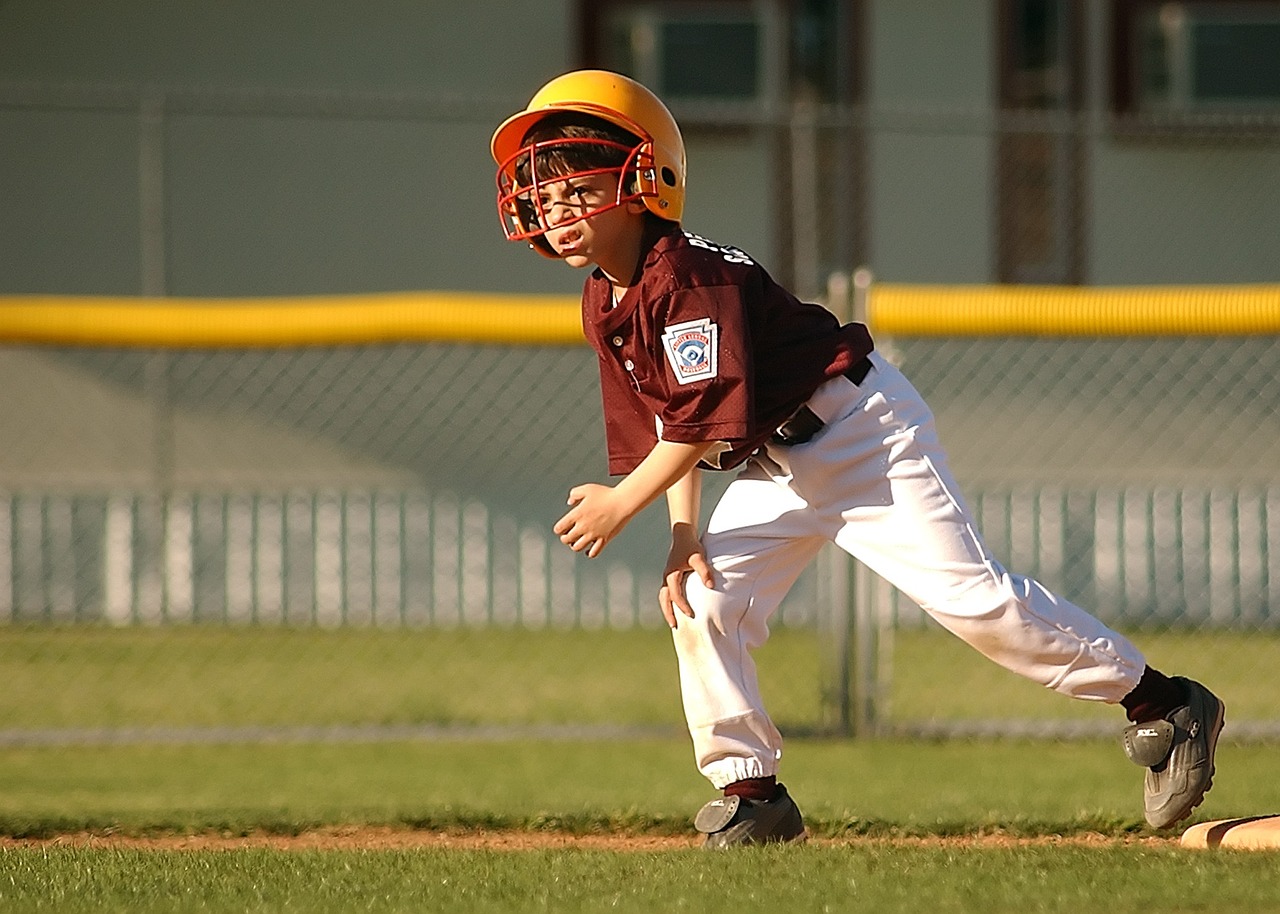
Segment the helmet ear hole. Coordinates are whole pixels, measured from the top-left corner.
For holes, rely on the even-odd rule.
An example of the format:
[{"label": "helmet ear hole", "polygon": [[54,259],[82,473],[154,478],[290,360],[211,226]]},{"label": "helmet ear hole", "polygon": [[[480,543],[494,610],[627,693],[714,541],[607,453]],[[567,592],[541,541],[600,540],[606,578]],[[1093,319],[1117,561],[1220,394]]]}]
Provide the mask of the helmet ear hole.
[{"label": "helmet ear hole", "polygon": [[677,178],[674,171],[669,167],[663,167],[660,172],[662,180],[668,187],[675,187],[677,184]]}]

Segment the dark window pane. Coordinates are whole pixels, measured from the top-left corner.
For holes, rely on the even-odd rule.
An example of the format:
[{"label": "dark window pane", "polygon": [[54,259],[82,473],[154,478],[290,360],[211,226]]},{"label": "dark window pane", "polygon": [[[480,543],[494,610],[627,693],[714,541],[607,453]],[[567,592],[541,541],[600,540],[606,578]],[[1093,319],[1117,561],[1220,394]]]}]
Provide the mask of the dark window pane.
[{"label": "dark window pane", "polygon": [[1204,99],[1280,101],[1280,22],[1201,22],[1194,25],[1192,46],[1195,95]]},{"label": "dark window pane", "polygon": [[667,95],[674,97],[698,97],[732,99],[749,99],[758,94],[759,65],[758,26],[751,22],[713,22],[667,21],[661,25],[662,38],[661,85]]}]

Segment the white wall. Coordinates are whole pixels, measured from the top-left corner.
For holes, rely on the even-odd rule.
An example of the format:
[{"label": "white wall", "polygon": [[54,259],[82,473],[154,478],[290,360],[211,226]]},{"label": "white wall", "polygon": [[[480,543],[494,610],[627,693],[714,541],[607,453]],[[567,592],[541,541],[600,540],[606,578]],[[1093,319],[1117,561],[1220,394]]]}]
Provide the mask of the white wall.
[{"label": "white wall", "polygon": [[992,212],[994,192],[991,138],[980,129],[994,97],[992,53],[994,18],[988,0],[873,0],[869,4],[869,76],[868,97],[873,135],[870,147],[869,215],[872,265],[878,278],[885,281],[943,282],[977,282],[989,280],[994,265]]}]

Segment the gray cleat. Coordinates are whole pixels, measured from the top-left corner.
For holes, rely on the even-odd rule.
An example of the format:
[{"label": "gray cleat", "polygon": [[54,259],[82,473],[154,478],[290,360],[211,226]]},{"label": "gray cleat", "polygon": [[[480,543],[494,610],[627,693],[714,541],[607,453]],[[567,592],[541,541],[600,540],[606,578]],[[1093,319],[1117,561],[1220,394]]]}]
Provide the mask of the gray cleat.
[{"label": "gray cleat", "polygon": [[783,785],[779,784],[777,793],[772,800],[762,801],[733,796],[717,798],[704,805],[695,816],[695,828],[706,836],[702,847],[709,849],[722,849],[736,846],[793,841],[805,837],[805,829],[800,811]]},{"label": "gray cleat", "polygon": [[1215,771],[1214,754],[1224,719],[1225,704],[1196,681],[1173,676],[1187,691],[1187,704],[1176,709],[1164,719],[1132,725],[1124,730],[1124,747],[1129,759],[1148,769],[1144,781],[1144,810],[1147,821],[1156,828],[1167,828],[1188,817],[1211,787]]}]

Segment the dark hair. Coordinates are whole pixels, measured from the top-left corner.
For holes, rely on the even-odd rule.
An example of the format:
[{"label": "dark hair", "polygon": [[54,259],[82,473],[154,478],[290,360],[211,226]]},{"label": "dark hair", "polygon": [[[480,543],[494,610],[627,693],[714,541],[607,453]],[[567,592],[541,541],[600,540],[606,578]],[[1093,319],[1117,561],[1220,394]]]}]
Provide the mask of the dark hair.
[{"label": "dark hair", "polygon": [[[601,118],[583,113],[566,111],[553,113],[539,120],[523,137],[522,145],[526,147],[538,143],[551,143],[533,154],[540,179],[599,169],[617,170],[626,167],[632,151],[643,142],[636,135]],[[529,184],[531,171],[529,157],[524,155],[516,164],[516,176],[519,184]],[[556,140],[585,141],[555,145]]]},{"label": "dark hair", "polygon": [[[600,117],[579,112],[565,111],[548,114],[527,131],[522,139],[522,147],[527,148],[534,144],[547,144],[532,153],[539,182],[583,172],[612,172],[618,174],[620,182],[626,182],[618,196],[635,193],[639,182],[634,152],[644,141],[634,134]],[[528,194],[519,194],[512,201],[520,225],[526,228],[538,224],[538,214]],[[525,152],[515,161],[514,176],[516,187],[528,189],[532,182],[531,156]],[[642,215],[648,225],[663,223],[663,219],[646,208]],[[546,247],[545,239],[537,238],[531,243]],[[574,142],[561,143],[560,139]]]}]

